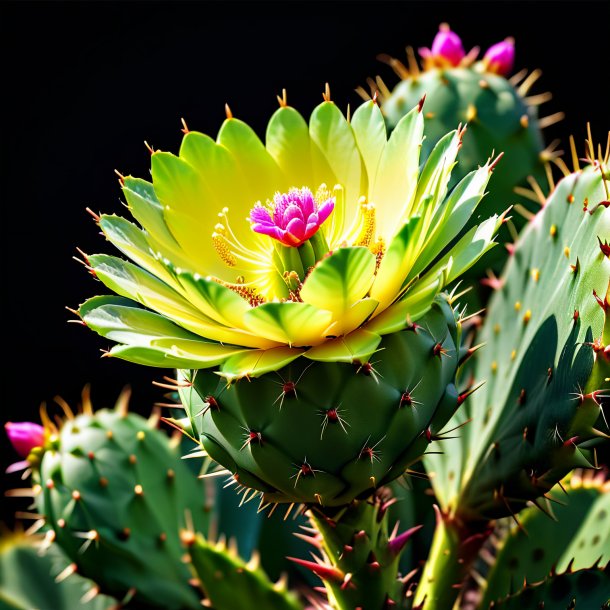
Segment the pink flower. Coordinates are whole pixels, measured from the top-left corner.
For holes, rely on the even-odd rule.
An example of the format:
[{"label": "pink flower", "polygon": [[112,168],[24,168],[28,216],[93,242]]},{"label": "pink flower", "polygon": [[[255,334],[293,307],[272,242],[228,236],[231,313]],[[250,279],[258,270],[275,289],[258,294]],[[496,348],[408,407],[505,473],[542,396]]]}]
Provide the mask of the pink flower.
[{"label": "pink flower", "polygon": [[44,428],[38,424],[30,422],[8,422],[4,425],[8,437],[16,452],[22,457],[27,457],[31,450],[44,444]]},{"label": "pink flower", "polygon": [[279,241],[285,246],[298,247],[311,238],[333,211],[335,202],[332,197],[318,204],[311,191],[304,187],[300,189],[294,188],[285,194],[276,193],[273,200],[273,217],[268,208],[259,204],[252,209],[250,214],[251,226],[254,231],[271,237]]},{"label": "pink flower", "polygon": [[503,41],[492,45],[486,52],[484,57],[487,67],[487,71],[499,74],[504,76],[511,72],[513,67],[515,52],[513,38],[508,38]]},{"label": "pink flower", "polygon": [[465,53],[461,39],[456,33],[452,32],[447,23],[440,24],[439,31],[433,41],[431,49],[423,48],[419,50],[421,56],[432,61],[438,65],[443,66],[443,65],[458,66],[465,56]]}]

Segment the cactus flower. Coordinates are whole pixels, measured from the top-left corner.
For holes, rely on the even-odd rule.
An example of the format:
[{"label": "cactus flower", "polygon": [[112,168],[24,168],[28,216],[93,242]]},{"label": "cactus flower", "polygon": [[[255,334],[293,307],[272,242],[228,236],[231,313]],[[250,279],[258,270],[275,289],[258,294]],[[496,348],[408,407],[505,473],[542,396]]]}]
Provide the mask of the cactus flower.
[{"label": "cactus flower", "polygon": [[488,72],[492,72],[503,76],[507,76],[511,72],[513,67],[515,54],[514,39],[509,37],[504,40],[493,45],[487,50],[484,56],[484,60]]},{"label": "cactus flower", "polygon": [[[159,151],[152,154],[152,184],[132,177],[123,178],[123,190],[130,210],[140,227],[114,215],[95,218],[108,239],[134,262],[105,255],[87,256],[87,265],[97,278],[121,297],[99,296],[84,303],[78,310],[86,326],[117,343],[108,354],[145,365],[180,368],[177,390],[208,455],[236,475],[234,481],[264,493],[271,501],[343,505],[402,474],[408,464],[416,462],[460,403],[455,388],[460,326],[447,297],[438,293],[490,249],[503,217],[494,216],[468,231],[462,231],[484,194],[494,162],[485,163],[449,191],[450,175],[462,142],[463,129],[446,134],[420,168],[424,123],[423,100],[410,111],[388,137],[380,107],[372,100],[361,105],[348,121],[327,95],[308,122],[283,101],[269,123],[264,145],[247,125],[229,114],[215,141],[188,129],[178,156]],[[399,398],[406,392],[412,396],[410,409]],[[415,328],[417,319],[426,332],[399,332]]]},{"label": "cactus flower", "polygon": [[[419,158],[424,122],[421,103],[413,109],[388,138],[379,106],[371,101],[359,107],[349,122],[333,102],[326,101],[314,110],[309,125],[295,109],[283,105],[270,119],[265,146],[244,122],[229,115],[215,141],[201,133],[187,132],[178,156],[163,151],[152,154],[152,184],[129,176],[122,181],[129,208],[141,228],[114,214],[96,218],[103,232],[133,263],[103,254],[86,259],[92,273],[123,298],[97,297],[82,305],[79,312],[88,327],[119,343],[108,354],[148,365],[182,368],[220,367],[228,376],[250,376],[273,370],[301,356],[314,360],[336,358],[324,345],[336,337],[346,337],[355,361],[373,352],[385,334],[394,332],[428,311],[437,293],[490,248],[500,219],[494,216],[440,257],[470,215],[461,213],[457,224],[452,212],[481,198],[493,165],[489,163],[471,174],[460,187],[448,195],[448,184],[463,132],[449,133],[420,175]],[[264,360],[252,360],[256,354],[265,354]]]},{"label": "cactus flower", "polygon": [[26,458],[34,448],[42,446],[44,442],[44,428],[38,424],[30,422],[6,422],[5,427],[7,435],[16,452],[22,457]]},{"label": "cactus flower", "polygon": [[440,67],[452,66],[454,67],[460,64],[465,55],[464,47],[460,38],[456,33],[451,30],[448,24],[444,23],[439,26],[439,31],[434,38],[431,49],[423,48],[419,50],[421,56],[425,59],[430,60]]}]

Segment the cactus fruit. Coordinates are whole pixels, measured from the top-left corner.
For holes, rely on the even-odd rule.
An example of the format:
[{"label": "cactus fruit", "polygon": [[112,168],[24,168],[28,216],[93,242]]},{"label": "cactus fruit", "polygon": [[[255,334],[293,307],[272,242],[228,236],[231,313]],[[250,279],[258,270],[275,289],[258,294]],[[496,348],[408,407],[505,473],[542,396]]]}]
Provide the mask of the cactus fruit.
[{"label": "cactus fruit", "polygon": [[517,242],[497,291],[491,299],[488,316],[479,338],[486,344],[487,359],[478,359],[474,373],[476,378],[487,378],[487,382],[455,416],[455,426],[472,418],[477,425],[464,426],[460,440],[443,443],[446,454],[426,456],[427,468],[434,473],[432,483],[441,506],[466,522],[491,519],[515,513],[547,492],[574,467],[589,467],[588,453],[592,440],[606,438],[606,433],[595,428],[596,423],[605,426],[601,406],[610,384],[608,380],[608,341],[610,337],[610,252],[603,244],[610,232],[610,208],[608,193],[608,156],[562,179]]},{"label": "cactus fruit", "polygon": [[[468,130],[463,139],[463,146],[452,178],[457,180],[479,166],[480,160],[496,151],[504,151],[505,159],[490,182],[490,193],[484,200],[480,209],[483,216],[500,211],[515,203],[531,208],[531,200],[522,191],[517,195],[513,188],[525,185],[527,177],[532,176],[542,184],[546,183],[544,163],[553,155],[544,150],[541,128],[559,118],[559,114],[539,120],[537,116],[537,105],[551,98],[549,93],[525,97],[541,73],[537,69],[525,79],[525,70],[508,79],[514,58],[514,44],[511,38],[493,45],[481,60],[475,62],[478,49],[465,54],[460,38],[443,23],[430,50],[420,48],[423,64],[422,70],[410,48],[408,68],[396,59],[382,55],[383,60],[391,65],[401,80],[391,93],[379,78],[374,82],[370,81],[371,89],[377,92],[388,126],[391,130],[416,101],[426,94],[426,123],[422,154],[426,158],[438,140],[457,123],[468,123]],[[361,94],[368,99],[368,93],[359,88]],[[499,249],[494,254],[499,257],[503,252]]]},{"label": "cactus fruit", "polygon": [[[116,216],[95,216],[106,237],[137,264],[104,255],[87,256],[87,266],[97,278],[124,297],[94,297],[79,308],[84,324],[118,343],[108,354],[149,365],[187,369],[183,376],[208,404],[202,411],[189,413],[210,455],[239,477],[239,483],[266,493],[272,501],[303,501],[337,505],[373,492],[377,485],[400,475],[411,461],[418,459],[459,404],[453,381],[458,362],[459,323],[441,290],[489,250],[504,216],[494,216],[455,240],[476,209],[496,162],[490,162],[468,175],[450,194],[446,189],[463,133],[456,130],[439,141],[420,172],[419,154],[424,126],[422,103],[405,116],[387,140],[382,113],[373,101],[360,106],[349,123],[325,92],[326,101],[314,110],[309,124],[282,100],[268,127],[266,148],[246,124],[228,115],[216,143],[207,136],[187,131],[178,157],[158,151],[152,154],[153,185],[130,177],[122,180],[128,204],[143,230]],[[237,208],[229,227],[228,201]],[[400,359],[414,363],[410,367],[398,366]]]},{"label": "cactus fruit", "polygon": [[610,563],[602,568],[583,569],[574,571],[569,570],[560,574],[551,573],[542,582],[526,584],[522,590],[490,605],[488,610],[564,610],[580,610],[610,610]]},{"label": "cactus fruit", "polygon": [[41,555],[35,538],[16,532],[2,535],[0,539],[0,607],[4,610],[30,610],[34,609],[45,610],[109,610],[117,606],[118,602],[109,597],[97,594],[97,585],[75,574],[62,578],[71,563],[54,543]]},{"label": "cactus fruit", "polygon": [[552,501],[547,503],[546,513],[533,506],[522,511],[519,516],[520,526],[516,526],[499,542],[486,581],[481,608],[487,608],[492,601],[500,599],[520,588],[523,582],[540,582],[553,570],[561,573],[569,569],[576,570],[589,568],[597,563],[604,567],[610,560],[610,481],[606,481],[603,470],[597,473],[591,471],[575,472],[562,485],[553,489],[549,495]]},{"label": "cactus fruit", "polygon": [[36,508],[51,529],[50,535],[69,557],[80,574],[94,580],[103,592],[149,607],[178,608],[200,608],[200,596],[190,585],[191,571],[181,560],[183,550],[178,532],[188,524],[203,532],[207,531],[209,516],[202,484],[190,473],[180,455],[178,445],[171,443],[165,434],[155,428],[155,418],[148,420],[127,411],[128,394],[124,393],[118,400],[116,409],[93,412],[86,393],[83,402],[83,412],[75,417],[67,410],[68,417],[59,430],[51,430],[43,447],[30,454],[30,461],[33,466],[34,489],[40,490],[35,499]]},{"label": "cactus fruit", "polygon": [[214,543],[206,540],[201,536],[185,530],[182,535],[182,539],[187,549],[191,563],[197,574],[200,585],[206,596],[206,601],[218,610],[226,610],[255,608],[259,610],[303,610],[302,606],[295,594],[287,590],[285,579],[280,579],[276,584],[270,581],[259,565],[259,556],[255,550],[248,563],[241,559],[235,549],[221,541]]}]

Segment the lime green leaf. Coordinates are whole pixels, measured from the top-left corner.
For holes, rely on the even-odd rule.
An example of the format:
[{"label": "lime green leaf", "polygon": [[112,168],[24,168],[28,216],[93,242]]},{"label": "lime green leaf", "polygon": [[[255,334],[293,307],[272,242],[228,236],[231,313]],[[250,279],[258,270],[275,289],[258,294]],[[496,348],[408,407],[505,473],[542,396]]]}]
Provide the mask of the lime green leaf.
[{"label": "lime green leaf", "polygon": [[406,213],[410,208],[417,189],[420,150],[423,137],[423,129],[424,123],[422,113],[416,107],[404,116],[393,131],[389,140],[383,151],[377,172],[374,185],[370,188],[371,194],[370,199],[377,207],[378,234],[384,237],[388,241],[395,232],[396,226],[400,226],[407,217]]},{"label": "lime green leaf", "polygon": [[251,309],[244,316],[244,324],[250,331],[270,340],[289,344],[291,346],[309,346],[318,343],[333,319],[330,311],[322,310],[310,304],[295,302],[284,302],[282,303],[267,303]]},{"label": "lime green leaf", "polygon": [[496,245],[494,238],[502,222],[502,218],[495,215],[478,226],[474,227],[463,236],[454,247],[431,268],[419,281],[425,283],[438,275],[442,268],[447,267],[448,271],[445,280],[445,285],[449,284],[462,274],[473,265],[488,251]]},{"label": "lime green leaf", "polygon": [[281,369],[300,356],[304,350],[300,349],[285,347],[276,347],[276,348],[265,350],[251,350],[245,353],[234,356],[228,359],[221,367],[219,375],[225,378],[230,382],[245,377],[258,377],[267,373]]},{"label": "lime green leaf", "polygon": [[124,177],[123,184],[123,193],[125,197],[130,211],[134,217],[156,242],[160,243],[171,252],[177,252],[181,249],[165,223],[163,215],[163,207],[157,198],[152,184],[142,179],[131,177]]},{"label": "lime green leaf", "polygon": [[111,296],[99,296],[88,300],[80,306],[79,313],[86,325],[102,336],[119,343],[124,343],[132,345],[150,345],[155,339],[162,338],[183,339],[198,340],[197,336],[178,326],[166,318],[137,306],[135,302],[124,298]]},{"label": "lime green leaf", "polygon": [[357,361],[363,363],[367,362],[379,345],[381,338],[378,334],[362,329],[358,329],[348,334],[325,342],[308,350],[304,356],[312,360],[328,362],[340,362],[351,363]]},{"label": "lime green leaf", "polygon": [[243,317],[251,308],[248,302],[233,291],[210,278],[204,278],[198,275],[193,275],[187,272],[178,272],[177,279],[187,292],[189,301],[210,318],[222,324],[239,327],[243,326]]},{"label": "lime green leaf", "polygon": [[384,309],[398,297],[402,285],[405,278],[415,262],[417,254],[414,250],[412,241],[420,221],[420,217],[411,217],[401,228],[392,239],[379,267],[372,287],[370,296],[379,301],[380,305],[378,311],[380,312]]},{"label": "lime green leaf", "polygon": [[421,281],[415,284],[412,292],[408,292],[397,302],[392,305],[364,326],[365,329],[382,335],[396,332],[405,328],[409,323],[414,322],[425,314],[430,309],[435,297],[440,291],[445,283],[443,274],[440,269],[438,275],[426,281]]},{"label": "lime green leaf", "polygon": [[364,162],[368,179],[369,189],[375,182],[378,168],[380,160],[387,142],[387,136],[384,118],[378,105],[371,100],[359,106],[355,112],[351,120],[351,125],[355,135],[356,141]]},{"label": "lime green leaf", "polygon": [[154,255],[144,232],[122,217],[111,215],[102,215],[99,225],[106,238],[130,259],[174,288],[179,290],[179,286],[175,283],[163,264]]},{"label": "lime green leaf", "polygon": [[457,131],[452,131],[440,139],[434,147],[424,166],[419,177],[416,195],[411,209],[407,211],[408,215],[414,214],[424,216],[424,211],[421,204],[431,195],[433,196],[429,207],[434,213],[445,197],[451,172],[455,164],[461,140],[460,136]]},{"label": "lime green leaf", "polygon": [[[347,229],[346,222],[350,223],[356,216],[358,208],[358,199],[365,192],[361,192],[362,163],[353,132],[340,110],[331,102],[324,102],[314,109],[310,119],[310,134],[312,143],[322,156],[336,178],[335,179],[344,189],[345,210],[338,205],[334,208],[336,234],[331,236],[331,242],[335,241]],[[325,168],[323,163],[321,167],[314,166],[317,176],[324,175]],[[332,189],[334,184],[329,182],[328,178],[324,177],[320,181],[327,182],[327,186]],[[314,154],[314,165],[318,158]]]},{"label": "lime green leaf", "polygon": [[307,186],[314,190],[320,185],[314,184],[312,164],[310,148],[311,148],[308,125],[302,116],[294,109],[290,107],[282,107],[273,114],[267,128],[266,137],[266,147],[269,152],[283,172],[290,186],[298,187]]},{"label": "lime green leaf", "polygon": [[[226,206],[229,210],[228,215],[231,229],[241,241],[247,243],[252,234],[247,218],[251,209],[260,196],[250,185],[235,156],[222,144],[217,143],[208,136],[197,132],[189,132],[183,139],[180,151],[180,157],[188,162],[199,174],[214,198],[213,209],[206,212],[210,219],[210,235],[217,220],[213,212],[220,213]],[[226,219],[219,220],[226,225]]]},{"label": "lime green leaf", "polygon": [[273,347],[276,343],[244,331],[222,326],[195,308],[184,298],[162,281],[135,265],[107,255],[92,255],[87,260],[98,278],[109,288],[118,294],[129,298],[167,317],[181,326],[207,339],[239,345],[262,348]]},{"label": "lime green leaf", "polygon": [[379,304],[376,300],[367,297],[354,303],[350,308],[343,312],[341,316],[336,317],[334,321],[325,332],[326,337],[343,335],[350,332],[365,323],[377,308]]},{"label": "lime green leaf", "polygon": [[203,364],[197,359],[192,360],[187,357],[183,357],[174,355],[164,348],[149,346],[117,345],[112,348],[106,355],[108,357],[116,357],[137,364],[162,368],[183,369],[193,369],[204,368],[212,365]]},{"label": "lime green leaf", "polygon": [[332,311],[335,318],[339,318],[357,301],[361,299],[368,293],[373,280],[376,264],[376,257],[366,247],[346,247],[337,249],[330,255],[320,261],[314,268],[303,284],[300,295],[304,302],[309,303],[321,309]]},{"label": "lime green leaf", "polygon": [[423,271],[459,233],[469,220],[484,194],[490,175],[487,165],[468,174],[453,190],[442,206],[437,210],[431,223],[432,230],[427,239],[426,246],[420,253],[415,264],[407,278],[408,281]]},{"label": "lime green leaf", "polygon": [[272,198],[276,191],[286,191],[290,185],[286,181],[278,166],[256,134],[246,123],[231,117],[224,122],[218,134],[218,143],[227,148],[231,153],[249,185],[252,200],[245,203],[249,210],[258,201],[265,201]]}]

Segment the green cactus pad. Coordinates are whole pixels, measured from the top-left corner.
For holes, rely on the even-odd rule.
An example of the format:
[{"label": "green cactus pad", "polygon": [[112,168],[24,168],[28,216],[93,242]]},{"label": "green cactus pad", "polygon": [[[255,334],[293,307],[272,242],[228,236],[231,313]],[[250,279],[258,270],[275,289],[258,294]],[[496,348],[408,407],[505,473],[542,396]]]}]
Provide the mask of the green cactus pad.
[{"label": "green cactus pad", "polygon": [[268,502],[311,502],[325,506],[344,505],[357,497],[370,495],[379,486],[403,474],[408,465],[420,458],[458,406],[458,397],[454,384],[459,357],[460,330],[451,307],[444,298],[439,298],[429,313],[410,329],[386,336],[369,363],[310,363],[300,360],[274,374],[230,384],[211,371],[183,372],[188,383],[182,384],[181,395],[194,429],[198,430],[204,448],[212,458],[227,468],[240,484],[262,492]]},{"label": "green cactus pad", "polygon": [[117,601],[107,596],[98,595],[95,583],[76,574],[72,574],[66,578],[62,578],[62,573],[69,565],[69,561],[56,545],[51,545],[42,555],[34,538],[18,534],[11,535],[0,538],[0,608],[18,610],[45,609],[60,610],[106,610],[117,605]]},{"label": "green cactus pad", "polygon": [[192,565],[196,572],[207,599],[216,610],[252,609],[263,610],[302,610],[303,607],[294,594],[287,590],[284,580],[272,583],[260,567],[256,552],[247,563],[238,556],[235,549],[227,548],[223,542],[215,543],[207,541],[200,535],[194,536],[188,532],[183,535]]},{"label": "green cactus pad", "polygon": [[610,559],[610,484],[604,480],[603,474],[595,476],[590,470],[583,473],[574,473],[564,484],[564,491],[556,486],[549,494],[553,501],[547,503],[548,515],[535,507],[527,508],[519,514],[520,528],[516,526],[502,539],[489,573],[481,607],[487,608],[492,601],[500,599],[519,589],[524,581],[537,582],[544,579],[553,569],[563,572],[570,568],[574,570],[589,568],[597,562],[601,565],[607,564]]},{"label": "green cactus pad", "polygon": [[525,586],[521,591],[509,596],[505,599],[491,604],[489,610],[589,610],[608,610],[610,606],[610,563],[604,569],[594,568],[550,575],[541,582]]},{"label": "green cactus pad", "polygon": [[154,427],[154,423],[126,410],[125,399],[119,401],[116,410],[99,410],[95,414],[84,413],[66,421],[57,435],[48,440],[36,475],[42,491],[36,498],[37,508],[54,531],[56,542],[77,565],[79,573],[96,581],[103,591],[121,598],[129,592],[134,601],[152,607],[184,609],[200,607],[199,596],[189,583],[191,572],[181,561],[183,551],[178,532],[188,524],[207,532],[208,516],[203,487],[181,458],[178,444],[172,445],[166,435]]},{"label": "green cactus pad", "polygon": [[605,432],[593,428],[600,415],[600,403],[608,387],[607,377],[601,371],[608,366],[606,340],[610,325],[609,306],[610,257],[602,244],[610,232],[610,208],[608,202],[607,166],[596,164],[569,176],[559,183],[543,208],[530,223],[517,244],[501,280],[502,286],[492,298],[480,340],[486,344],[474,371],[476,378],[488,381],[456,415],[454,423],[458,425],[472,418],[473,423],[464,427],[459,440],[442,443],[445,454],[426,456],[426,466],[433,475],[432,482],[441,506],[469,522],[506,516],[523,508],[527,500],[534,500],[545,493],[573,468],[589,465],[586,442],[607,436]]}]

